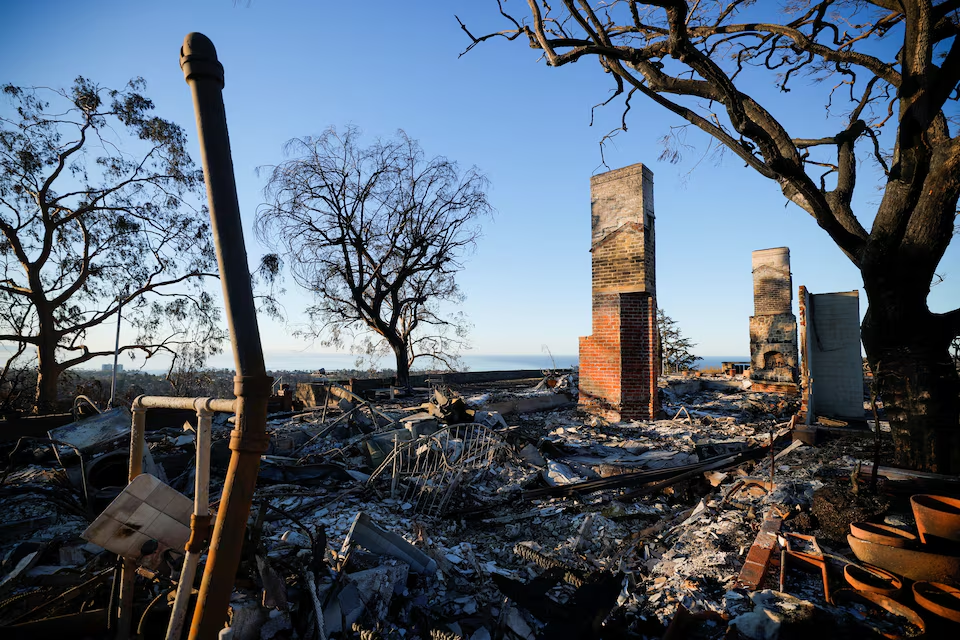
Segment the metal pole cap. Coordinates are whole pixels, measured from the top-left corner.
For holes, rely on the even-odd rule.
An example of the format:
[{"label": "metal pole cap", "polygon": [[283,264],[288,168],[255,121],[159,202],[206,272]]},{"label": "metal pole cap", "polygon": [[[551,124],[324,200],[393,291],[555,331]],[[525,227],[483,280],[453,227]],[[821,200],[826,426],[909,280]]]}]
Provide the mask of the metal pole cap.
[{"label": "metal pole cap", "polygon": [[180,65],[184,73],[186,81],[203,77],[216,79],[222,87],[224,84],[224,73],[223,66],[219,63],[215,47],[209,38],[198,32],[193,32],[186,35],[180,51]]}]

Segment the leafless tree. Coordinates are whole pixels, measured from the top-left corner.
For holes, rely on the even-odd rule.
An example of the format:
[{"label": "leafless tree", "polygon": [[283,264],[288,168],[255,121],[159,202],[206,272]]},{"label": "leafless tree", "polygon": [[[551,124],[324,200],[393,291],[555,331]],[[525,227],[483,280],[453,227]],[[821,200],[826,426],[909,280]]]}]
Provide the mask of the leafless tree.
[{"label": "leafless tree", "polygon": [[393,140],[380,140],[365,149],[359,146],[360,131],[350,126],[341,132],[331,128],[318,137],[295,138],[285,145],[289,160],[269,168],[269,180],[265,192],[268,202],[257,211],[257,234],[266,244],[278,250],[296,282],[315,295],[315,303],[309,310],[311,326],[307,333],[329,344],[341,345],[350,340],[369,354],[385,348],[395,354],[398,384],[408,385],[410,365],[419,358],[430,358],[450,367],[466,344],[466,325],[462,314],[441,314],[440,303],[458,303],[464,299],[455,279],[463,254],[473,247],[480,230],[479,219],[492,211],[485,194],[488,180],[474,168],[461,172],[456,163],[440,156],[427,160],[419,144],[400,130]]},{"label": "leafless tree", "polygon": [[[807,212],[861,272],[869,304],[862,328],[862,338],[871,366],[878,372],[885,409],[892,424],[898,464],[945,473],[960,473],[960,380],[947,352],[951,339],[960,332],[960,309],[941,314],[929,311],[927,298],[935,270],[953,236],[960,185],[960,138],[957,134],[958,81],[960,77],[960,1],[836,0],[756,3],[751,0],[630,0],[541,2],[528,0],[522,17],[511,16],[498,1],[506,29],[476,37],[461,23],[471,40],[467,49],[492,38],[521,39],[542,52],[547,65],[558,67],[593,58],[613,81],[613,94],[603,104],[620,97],[626,100],[621,129],[626,129],[631,99],[640,94],[711,136],[753,169],[778,184],[785,198]],[[773,85],[807,103],[823,95],[835,135],[803,137],[789,130],[756,96],[758,75],[769,71]],[[883,194],[878,207],[861,215],[872,224],[869,232],[855,214],[852,201],[863,156],[875,160]],[[814,81],[797,88],[800,75]]]},{"label": "leafless tree", "polygon": [[16,345],[3,373],[11,371],[11,362],[35,350],[37,375],[35,408],[44,412],[55,407],[59,377],[65,370],[114,351],[90,349],[85,343],[90,331],[105,323],[114,324],[122,309],[123,321],[136,330],[134,342],[120,346],[120,350],[149,357],[161,352],[174,353],[200,339],[206,352],[216,351],[223,338],[218,308],[204,286],[205,277],[218,275],[205,211],[192,205],[204,181],[185,150],[186,136],[179,126],[152,114],[153,103],[143,95],[143,79],[132,80],[123,90],[109,90],[81,77],[67,90],[2,86],[11,108],[0,111],[0,339]]}]

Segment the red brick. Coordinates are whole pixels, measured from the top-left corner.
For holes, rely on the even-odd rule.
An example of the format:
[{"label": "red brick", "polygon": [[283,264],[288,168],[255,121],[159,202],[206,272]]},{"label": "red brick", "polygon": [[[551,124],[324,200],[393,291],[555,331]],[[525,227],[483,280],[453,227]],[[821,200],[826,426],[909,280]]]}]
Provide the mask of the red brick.
[{"label": "red brick", "polygon": [[593,334],[580,339],[581,355],[580,380],[582,405],[614,419],[653,419],[658,411],[656,385],[658,362],[656,357],[655,246],[653,224],[652,173],[639,164],[628,168],[602,174],[591,179],[593,234]]}]

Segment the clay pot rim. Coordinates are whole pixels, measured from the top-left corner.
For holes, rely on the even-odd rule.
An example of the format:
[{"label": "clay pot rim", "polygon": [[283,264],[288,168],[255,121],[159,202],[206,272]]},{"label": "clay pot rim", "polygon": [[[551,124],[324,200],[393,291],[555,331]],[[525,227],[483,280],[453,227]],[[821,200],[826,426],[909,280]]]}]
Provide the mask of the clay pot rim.
[{"label": "clay pot rim", "polygon": [[916,494],[911,496],[911,505],[916,516],[916,509],[918,506],[924,509],[935,511],[951,516],[960,517],[960,499],[951,497],[934,494]]},{"label": "clay pot rim", "polygon": [[[844,566],[844,575],[848,583],[855,589],[861,591],[868,591],[887,596],[892,596],[900,592],[903,587],[903,581],[893,573],[872,565],[851,563]],[[888,588],[880,588],[861,581],[850,575],[852,569],[863,571],[872,574],[890,582],[891,586]]]},{"label": "clay pot rim", "polygon": [[960,499],[932,494],[916,494],[911,497],[911,504],[922,544],[938,540],[946,540],[960,543]]},{"label": "clay pot rim", "polygon": [[[960,622],[960,587],[944,583],[928,581],[917,581],[912,586],[913,595],[918,605],[931,612],[946,619],[956,622]],[[945,607],[931,600],[924,593],[918,592],[917,585],[930,585],[953,596],[958,604],[957,608],[951,608]]]},{"label": "clay pot rim", "polygon": [[[918,537],[910,532],[893,526],[881,523],[855,522],[850,524],[851,533],[857,538],[863,540],[900,548],[910,547],[918,542]],[[867,529],[874,528],[878,529],[884,533]]]}]

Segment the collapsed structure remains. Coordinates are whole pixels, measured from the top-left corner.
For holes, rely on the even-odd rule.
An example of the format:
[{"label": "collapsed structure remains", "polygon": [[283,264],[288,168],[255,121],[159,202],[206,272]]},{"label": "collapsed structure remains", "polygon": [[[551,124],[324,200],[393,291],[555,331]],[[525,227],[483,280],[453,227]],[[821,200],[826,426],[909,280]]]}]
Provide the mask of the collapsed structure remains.
[{"label": "collapsed structure remains", "polygon": [[792,284],[789,248],[780,247],[754,251],[752,255],[755,313],[750,319],[750,353],[751,357],[750,378],[756,390],[785,393],[797,393],[799,355],[796,317],[792,312]]},{"label": "collapsed structure remains", "polygon": [[[881,467],[883,427],[876,412],[871,432],[864,417],[856,292],[811,296],[801,288],[807,422],[823,411],[849,415],[840,438],[828,444],[799,433],[797,421],[798,343],[787,248],[753,252],[756,313],[751,319],[750,391],[731,379],[658,380],[653,177],[640,163],[592,178],[593,334],[580,339],[579,397],[576,371],[549,372],[506,389],[503,376],[483,376],[490,387],[455,390],[442,378],[417,389],[347,387],[324,377],[302,390],[314,400],[293,410],[291,393],[280,393],[287,410],[268,415],[270,378],[266,377],[249,284],[220,92],[224,77],[211,42],[198,33],[185,39],[182,62],[208,135],[204,164],[237,366],[236,399],[137,398],[130,411],[120,406],[85,419],[69,414],[46,438],[0,431],[7,455],[0,481],[0,625],[6,638],[67,637],[183,639],[191,607],[190,640],[380,639],[485,640],[680,638],[775,640],[780,638],[959,637],[960,625],[960,479]],[[146,409],[188,410],[165,421],[148,428]],[[660,392],[673,419],[657,419]]]},{"label": "collapsed structure remains", "polygon": [[803,285],[799,290],[799,304],[801,323],[801,334],[803,398],[808,424],[816,414],[844,418],[863,417],[863,368],[860,343],[859,291],[818,294],[810,294]]}]

